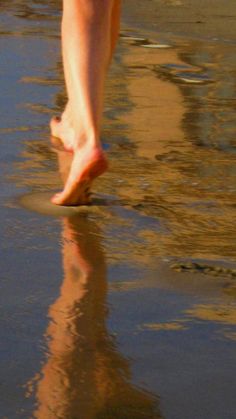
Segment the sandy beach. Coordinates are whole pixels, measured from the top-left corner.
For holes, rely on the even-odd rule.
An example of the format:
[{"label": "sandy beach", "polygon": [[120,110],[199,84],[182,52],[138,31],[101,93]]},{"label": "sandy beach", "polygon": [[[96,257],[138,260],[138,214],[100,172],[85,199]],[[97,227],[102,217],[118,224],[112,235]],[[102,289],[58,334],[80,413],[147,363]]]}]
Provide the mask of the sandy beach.
[{"label": "sandy beach", "polygon": [[0,206],[1,260],[0,283],[1,383],[0,417],[4,419],[99,419],[236,419],[235,389],[236,357],[236,281],[235,210],[236,205],[235,136],[235,32],[236,6],[232,1],[208,0],[204,2],[161,0],[145,1],[124,0],[120,41],[107,81],[102,138],[103,145],[110,161],[110,170],[94,184],[92,207],[56,208],[49,201],[51,195],[60,188],[71,161],[71,154],[58,149],[51,143],[48,122],[51,116],[61,112],[66,100],[60,52],[60,12],[57,1],[47,2],[42,0],[27,3],[20,1],[0,2],[1,42],[1,102],[0,129],[2,148],[0,159]]},{"label": "sandy beach", "polygon": [[198,1],[192,0],[153,0],[145,2],[141,0],[124,0],[123,15],[123,22],[134,28],[140,28],[153,33],[159,36],[163,34],[172,36],[177,35],[189,38],[206,39],[218,42],[223,40],[224,42],[235,43],[236,39],[236,6],[234,0],[229,0],[226,2],[223,0],[202,0]]}]

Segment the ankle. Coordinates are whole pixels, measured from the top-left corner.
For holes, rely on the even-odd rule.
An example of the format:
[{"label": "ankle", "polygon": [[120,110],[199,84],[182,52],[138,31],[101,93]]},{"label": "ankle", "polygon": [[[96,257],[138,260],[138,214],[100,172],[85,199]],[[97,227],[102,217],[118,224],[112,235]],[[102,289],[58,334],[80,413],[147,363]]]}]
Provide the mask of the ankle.
[{"label": "ankle", "polygon": [[81,137],[77,139],[79,140],[77,142],[75,139],[74,146],[74,151],[81,150],[81,149],[91,151],[96,151],[102,150],[102,146],[100,140],[97,138],[89,137],[85,139],[81,139]]},{"label": "ankle", "polygon": [[76,129],[76,126],[75,128],[75,148],[80,148],[97,149],[101,148],[101,145],[100,136],[97,130],[92,128],[92,129],[81,130],[80,128]]}]

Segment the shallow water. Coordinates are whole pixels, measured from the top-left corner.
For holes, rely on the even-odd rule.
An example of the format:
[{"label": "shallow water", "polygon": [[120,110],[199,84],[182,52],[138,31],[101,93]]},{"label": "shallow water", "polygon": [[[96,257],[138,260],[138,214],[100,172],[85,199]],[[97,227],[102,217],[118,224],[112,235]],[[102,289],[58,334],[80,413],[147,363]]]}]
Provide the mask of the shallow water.
[{"label": "shallow water", "polygon": [[[148,2],[142,24],[135,18],[139,10],[131,8],[133,2],[126,0],[120,41],[107,85],[102,139],[111,163],[110,171],[94,185],[94,206],[79,210],[53,210],[48,201],[49,195],[62,186],[59,171],[65,172],[71,156],[51,146],[48,125],[49,118],[62,110],[65,99],[59,43],[59,18],[58,2],[50,2],[50,6],[41,0],[27,5],[22,1],[0,2],[1,42],[1,102],[0,129],[2,148],[0,159],[1,187],[0,225],[1,239],[0,309],[1,357],[1,388],[0,417],[5,418],[63,418],[89,419],[98,418],[235,419],[236,326],[235,199],[235,78],[236,62],[232,37],[228,43],[224,33],[217,43],[208,32],[198,37],[194,29],[183,38],[179,30],[157,32],[153,11],[161,2]],[[162,2],[162,22],[166,19],[178,2]]]}]

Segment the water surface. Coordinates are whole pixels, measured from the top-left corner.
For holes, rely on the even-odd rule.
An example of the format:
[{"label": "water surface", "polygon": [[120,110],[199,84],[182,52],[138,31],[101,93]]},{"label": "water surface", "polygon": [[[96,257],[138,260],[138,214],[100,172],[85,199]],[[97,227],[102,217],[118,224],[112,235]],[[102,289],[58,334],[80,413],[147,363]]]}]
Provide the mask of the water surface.
[{"label": "water surface", "polygon": [[[198,37],[194,28],[186,37],[183,29],[166,31],[154,25],[154,8],[162,6],[163,22],[183,3],[150,1],[144,11],[142,22],[135,18],[141,9],[131,7],[133,0],[126,0],[120,41],[107,83],[102,141],[111,163],[110,171],[94,185],[94,206],[78,213],[72,212],[51,213],[47,208],[48,196],[61,187],[60,173],[65,173],[70,162],[70,155],[51,146],[48,125],[49,118],[63,109],[65,98],[59,42],[60,10],[56,1],[49,4],[41,0],[27,5],[22,1],[0,2],[1,40],[1,104],[0,129],[2,148],[0,159],[1,185],[0,227],[1,239],[0,307],[1,311],[1,418],[69,418],[88,419],[101,418],[234,419],[236,414],[235,389],[236,292],[235,233],[235,80],[236,62],[232,36],[227,43],[225,32],[216,43],[209,32]],[[186,9],[195,15],[196,9]]]}]

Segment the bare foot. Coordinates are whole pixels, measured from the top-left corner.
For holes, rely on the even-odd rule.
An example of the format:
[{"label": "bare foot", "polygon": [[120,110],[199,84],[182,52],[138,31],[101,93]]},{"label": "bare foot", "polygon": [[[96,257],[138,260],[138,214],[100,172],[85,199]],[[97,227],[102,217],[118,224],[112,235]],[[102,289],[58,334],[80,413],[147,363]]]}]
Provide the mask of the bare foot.
[{"label": "bare foot", "polygon": [[[65,150],[69,151],[73,151],[73,147],[75,138],[75,132],[73,126],[72,117],[70,111],[69,106],[67,105],[61,117],[53,117],[50,122],[51,134],[54,138],[59,139],[62,143]],[[52,143],[55,145],[53,138],[52,137]]]},{"label": "bare foot", "polygon": [[107,169],[108,165],[107,160],[101,148],[100,147],[92,148],[87,145],[82,148],[75,149],[70,171],[70,172],[63,191],[54,195],[51,201],[57,205],[73,206],[74,205],[86,205],[90,203],[89,194],[91,184],[94,179],[104,173]]}]

